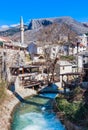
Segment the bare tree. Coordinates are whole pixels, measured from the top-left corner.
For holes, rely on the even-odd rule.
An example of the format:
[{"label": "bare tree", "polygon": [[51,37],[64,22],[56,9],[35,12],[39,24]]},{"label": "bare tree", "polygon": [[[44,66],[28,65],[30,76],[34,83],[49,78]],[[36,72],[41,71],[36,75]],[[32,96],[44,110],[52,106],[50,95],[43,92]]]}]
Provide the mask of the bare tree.
[{"label": "bare tree", "polygon": [[55,69],[57,62],[58,60],[59,62],[59,58],[58,53],[57,53],[55,58],[53,59],[50,58],[51,48],[49,47],[50,48],[45,48],[44,51],[46,62],[47,78],[48,85],[49,84],[50,84],[54,82],[55,78]]}]

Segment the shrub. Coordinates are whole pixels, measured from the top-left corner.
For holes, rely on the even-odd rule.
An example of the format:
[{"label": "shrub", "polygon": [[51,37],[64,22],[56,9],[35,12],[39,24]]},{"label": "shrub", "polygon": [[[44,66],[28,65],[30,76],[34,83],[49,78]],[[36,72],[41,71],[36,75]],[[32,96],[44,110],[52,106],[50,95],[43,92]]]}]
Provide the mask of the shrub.
[{"label": "shrub", "polygon": [[[83,126],[83,129],[86,128],[88,129],[88,104],[86,107],[84,100],[83,101],[83,96],[84,90],[82,90],[79,86],[77,89],[76,87],[73,91],[73,93],[72,93],[75,98],[74,97],[74,101],[73,99],[72,102],[67,101],[64,96],[60,96],[60,94],[56,99],[56,100],[59,111],[63,112],[66,118],[72,122],[76,123],[75,124]],[[88,97],[88,92],[87,95]]]},{"label": "shrub", "polygon": [[71,55],[67,55],[69,56],[60,56],[60,59],[65,60],[71,61],[75,60],[75,57]]},{"label": "shrub", "polygon": [[79,108],[80,102],[78,103],[69,103],[66,99],[62,99],[58,98],[59,99],[55,99],[57,100],[57,104],[60,111],[64,112],[65,116],[70,120],[74,121],[75,119],[75,115]]}]

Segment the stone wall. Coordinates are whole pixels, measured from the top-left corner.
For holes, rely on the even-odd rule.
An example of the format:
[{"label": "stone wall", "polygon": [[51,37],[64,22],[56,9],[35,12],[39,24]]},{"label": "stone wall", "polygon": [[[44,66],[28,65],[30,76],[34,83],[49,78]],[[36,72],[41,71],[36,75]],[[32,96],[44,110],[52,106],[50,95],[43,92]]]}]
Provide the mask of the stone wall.
[{"label": "stone wall", "polygon": [[[19,100],[15,97],[11,91],[7,90],[7,96],[8,96],[3,103],[0,103],[0,130],[10,130],[10,128],[12,117],[12,113],[15,107],[19,102]],[[20,89],[17,93],[23,98],[36,94],[36,91],[35,91],[31,89]]]},{"label": "stone wall", "polygon": [[69,121],[68,120],[64,120],[64,124],[66,128],[66,130],[84,130],[78,126],[77,126]]}]

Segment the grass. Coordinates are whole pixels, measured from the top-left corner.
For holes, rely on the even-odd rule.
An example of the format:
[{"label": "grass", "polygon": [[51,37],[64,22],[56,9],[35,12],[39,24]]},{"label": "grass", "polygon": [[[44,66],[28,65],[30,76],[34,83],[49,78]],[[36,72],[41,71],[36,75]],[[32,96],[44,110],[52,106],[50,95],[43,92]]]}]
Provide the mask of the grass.
[{"label": "grass", "polygon": [[69,55],[67,56],[60,56],[61,61],[62,60],[66,60],[71,61],[75,60],[75,57],[73,55]]},{"label": "grass", "polygon": [[30,55],[28,54],[26,54],[26,60],[25,58],[26,62],[28,62],[30,61]]}]

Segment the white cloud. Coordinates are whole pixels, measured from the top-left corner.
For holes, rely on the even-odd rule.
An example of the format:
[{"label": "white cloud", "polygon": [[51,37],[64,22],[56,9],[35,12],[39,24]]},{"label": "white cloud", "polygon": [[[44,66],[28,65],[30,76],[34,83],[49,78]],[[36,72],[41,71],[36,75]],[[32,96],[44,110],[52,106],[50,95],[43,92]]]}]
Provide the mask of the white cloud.
[{"label": "white cloud", "polygon": [[21,24],[18,23],[17,24],[13,24],[9,26],[11,27],[15,27]]},{"label": "white cloud", "polygon": [[5,25],[0,26],[0,31],[4,31],[9,29],[11,27],[15,27],[21,24],[17,23],[17,24]]},{"label": "white cloud", "polygon": [[9,28],[19,26],[20,24],[21,23],[17,23],[17,24],[5,25],[0,26],[0,31],[8,30]]},{"label": "white cloud", "polygon": [[9,26],[7,25],[2,25],[1,27],[0,25],[0,29],[1,31],[9,29]]},{"label": "white cloud", "polygon": [[5,28],[9,28],[9,26],[7,25],[3,25],[0,27],[4,29]]}]

